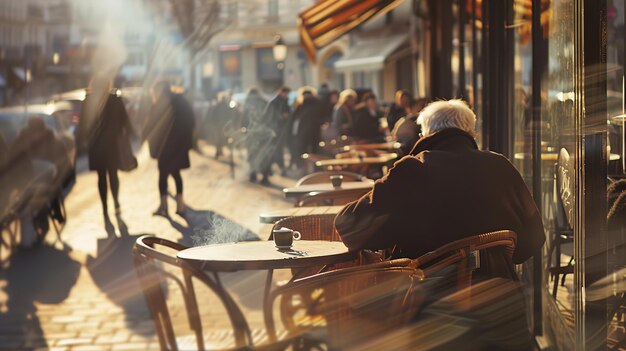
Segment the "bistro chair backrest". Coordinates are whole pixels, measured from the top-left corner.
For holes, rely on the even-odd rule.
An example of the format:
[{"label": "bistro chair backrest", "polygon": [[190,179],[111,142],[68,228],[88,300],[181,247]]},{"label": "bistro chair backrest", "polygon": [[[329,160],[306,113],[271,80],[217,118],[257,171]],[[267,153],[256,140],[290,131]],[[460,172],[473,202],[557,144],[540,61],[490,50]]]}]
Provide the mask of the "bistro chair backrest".
[{"label": "bistro chair backrest", "polygon": [[298,180],[295,186],[299,186],[304,185],[311,184],[330,183],[330,177],[336,175],[342,175],[345,182],[361,181],[367,178],[359,174],[351,172],[339,171],[322,171],[309,174],[303,177]]},{"label": "bistro chair backrest", "polygon": [[273,231],[284,227],[301,232],[301,240],[315,240],[338,241],[342,241],[334,226],[335,214],[322,214],[320,215],[312,215],[288,217],[280,220],[275,223],[270,234],[269,240],[273,240]]},{"label": "bistro chair backrest", "polygon": [[[174,281],[182,293],[189,325],[195,334],[196,344],[193,348],[199,350],[205,350],[205,339],[192,280],[199,280],[213,292],[221,301],[229,316],[233,328],[234,346],[239,347],[246,347],[252,343],[251,333],[245,318],[232,299],[220,286],[213,281],[202,271],[157,248],[164,248],[176,252],[188,248],[177,243],[157,237],[147,235],[138,238],[133,248],[135,270],[153,321],[154,321],[159,342],[162,350],[178,350],[179,346],[172,323],[170,311],[168,307],[166,295],[167,281]],[[182,278],[163,268],[167,266],[172,267],[182,273]]]},{"label": "bistro chair backrest", "polygon": [[[407,265],[408,261],[400,260],[396,266],[388,262],[327,272],[299,279],[275,290],[271,295],[265,307],[266,322],[271,339],[276,329],[273,313],[276,305],[280,306],[280,320],[284,329],[289,333],[299,330],[316,329],[314,341],[318,346],[326,345],[328,349],[343,349],[368,336],[380,335],[408,324],[416,314],[421,305],[425,295],[417,283],[423,279],[423,273]],[[307,339],[306,333],[302,338]]]},{"label": "bistro chair backrest", "polygon": [[512,261],[512,257],[515,250],[517,238],[515,232],[508,230],[501,230],[468,237],[452,242],[419,257],[413,261],[413,266],[422,269],[427,276],[431,276],[442,269],[453,265],[457,266],[457,288],[464,289],[471,285],[474,271],[483,269],[487,275],[495,276],[512,279],[516,278]]}]

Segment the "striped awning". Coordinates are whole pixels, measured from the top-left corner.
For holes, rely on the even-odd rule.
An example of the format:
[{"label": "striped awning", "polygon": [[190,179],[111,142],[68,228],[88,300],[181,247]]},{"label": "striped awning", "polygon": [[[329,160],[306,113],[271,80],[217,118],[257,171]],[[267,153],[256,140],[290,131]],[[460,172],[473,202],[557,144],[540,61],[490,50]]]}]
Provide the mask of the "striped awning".
[{"label": "striped awning", "polygon": [[372,18],[390,11],[405,0],[322,0],[303,12],[299,16],[299,27],[301,44],[310,60],[315,63],[317,50],[331,43],[338,38]]}]

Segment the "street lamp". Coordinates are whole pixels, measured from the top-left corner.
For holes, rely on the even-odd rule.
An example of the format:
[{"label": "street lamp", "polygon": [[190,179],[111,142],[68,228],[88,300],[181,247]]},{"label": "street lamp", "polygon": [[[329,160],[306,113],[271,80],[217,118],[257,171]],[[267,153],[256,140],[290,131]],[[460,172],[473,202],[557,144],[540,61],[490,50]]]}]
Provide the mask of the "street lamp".
[{"label": "street lamp", "polygon": [[287,54],[287,46],[280,35],[276,35],[274,39],[273,54],[275,60],[280,63],[284,61],[285,61]]}]

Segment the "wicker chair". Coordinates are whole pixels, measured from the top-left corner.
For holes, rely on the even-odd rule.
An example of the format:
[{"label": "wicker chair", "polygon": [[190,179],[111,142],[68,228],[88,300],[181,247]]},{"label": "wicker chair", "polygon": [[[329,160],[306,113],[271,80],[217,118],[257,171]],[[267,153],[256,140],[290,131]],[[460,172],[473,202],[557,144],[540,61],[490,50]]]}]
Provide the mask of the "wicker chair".
[{"label": "wicker chair", "polygon": [[419,309],[424,298],[422,290],[416,287],[415,282],[424,278],[421,271],[408,266],[409,260],[399,260],[327,272],[297,280],[275,290],[264,307],[266,322],[270,339],[275,337],[276,324],[273,313],[276,305],[280,306],[280,320],[283,328],[290,334],[299,335],[302,349],[323,349],[322,344],[329,349],[342,349],[365,337],[386,333],[409,323]]},{"label": "wicker chair", "polygon": [[301,240],[315,240],[338,241],[342,241],[338,233],[334,227],[335,214],[324,214],[322,215],[312,215],[288,217],[280,220],[275,223],[273,227],[268,240],[273,240],[273,230],[284,227],[301,232]]},{"label": "wicker chair", "polygon": [[329,171],[322,171],[309,174],[303,177],[298,180],[295,186],[299,186],[309,184],[330,183],[330,176],[339,175],[343,175],[343,181],[362,181],[368,179],[359,174],[350,172],[336,171],[337,172]]},{"label": "wicker chair", "polygon": [[[285,339],[272,345],[267,342],[267,334],[263,331],[251,331],[244,316],[234,301],[221,285],[200,270],[157,248],[158,247],[176,252],[187,248],[172,241],[151,236],[143,236],[138,238],[133,248],[135,270],[146,300],[152,318],[154,322],[159,342],[162,350],[181,350],[192,349],[196,350],[217,349],[283,349],[292,341]],[[229,317],[233,330],[229,332],[204,333],[194,288],[193,280],[199,281],[218,297]],[[188,324],[194,335],[176,337],[166,296],[167,281],[173,281],[179,288],[182,293]],[[181,273],[180,275],[164,269],[165,265]]]},{"label": "wicker chair", "polygon": [[[515,274],[512,261],[512,256],[516,246],[517,238],[515,232],[508,230],[501,230],[477,235],[455,241],[423,255],[413,261],[412,266],[423,270],[427,276],[432,276],[446,267],[457,265],[457,288],[460,290],[471,286],[474,272],[483,265],[492,270],[490,274],[506,278],[513,278]],[[506,265],[496,266],[492,260],[498,256],[505,259]],[[504,263],[501,260],[498,264]]]},{"label": "wicker chair", "polygon": [[344,205],[358,199],[372,189],[344,189],[342,190],[338,190],[326,192],[315,193],[311,193],[305,196],[297,202],[296,207],[315,206],[329,206]]}]

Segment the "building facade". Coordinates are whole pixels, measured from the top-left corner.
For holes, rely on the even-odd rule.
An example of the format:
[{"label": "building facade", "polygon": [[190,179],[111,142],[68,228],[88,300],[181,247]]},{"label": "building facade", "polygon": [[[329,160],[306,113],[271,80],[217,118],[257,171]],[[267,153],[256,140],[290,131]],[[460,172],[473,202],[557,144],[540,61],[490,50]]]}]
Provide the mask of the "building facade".
[{"label": "building facade", "polygon": [[[201,71],[201,78],[213,91],[228,90],[235,92],[242,92],[251,87],[257,87],[267,94],[271,94],[275,89],[284,84],[295,88],[305,85],[315,85],[319,82],[313,78],[309,62],[300,47],[296,20],[298,13],[313,4],[314,0],[257,0],[247,1],[225,0],[222,4],[222,12],[229,25],[211,41],[210,50],[207,54]],[[287,54],[284,62],[276,62],[272,50],[277,35],[281,36],[287,47]]]}]

